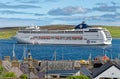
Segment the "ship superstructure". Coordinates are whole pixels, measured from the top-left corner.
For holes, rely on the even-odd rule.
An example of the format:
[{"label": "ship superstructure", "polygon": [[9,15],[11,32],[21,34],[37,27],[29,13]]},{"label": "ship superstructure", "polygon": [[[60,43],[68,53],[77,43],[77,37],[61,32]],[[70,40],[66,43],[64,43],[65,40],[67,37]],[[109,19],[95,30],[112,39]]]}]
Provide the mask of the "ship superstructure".
[{"label": "ship superstructure", "polygon": [[112,38],[110,33],[107,29],[99,27],[91,27],[85,24],[86,23],[82,23],[78,25],[73,29],[71,30],[40,30],[39,27],[35,26],[37,27],[32,28],[32,27],[30,28],[22,29],[18,31],[15,37],[19,43],[25,43],[40,44],[69,44],[84,45],[107,45],[111,44]]}]

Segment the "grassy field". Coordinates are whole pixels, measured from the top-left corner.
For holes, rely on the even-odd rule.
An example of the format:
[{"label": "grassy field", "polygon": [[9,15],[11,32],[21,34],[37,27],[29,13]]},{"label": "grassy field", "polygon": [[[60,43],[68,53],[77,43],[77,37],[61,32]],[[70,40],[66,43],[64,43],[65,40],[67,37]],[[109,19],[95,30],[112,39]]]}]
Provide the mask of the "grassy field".
[{"label": "grassy field", "polygon": [[[10,28],[0,28],[0,39],[9,39],[13,36],[15,36],[17,31],[18,31],[18,27],[12,27]],[[52,30],[50,29],[55,30],[60,30],[69,29],[73,29],[74,28],[73,25],[51,25],[49,26],[42,26],[39,28],[44,29],[45,29]],[[113,38],[120,38],[120,27],[110,26],[99,26],[105,28],[109,30]]]},{"label": "grassy field", "polygon": [[109,30],[113,38],[120,38],[120,27],[115,27],[111,26],[113,27],[104,27]]},{"label": "grassy field", "polygon": [[0,39],[9,39],[13,36],[15,36],[17,31],[18,31],[18,28],[0,28]]}]

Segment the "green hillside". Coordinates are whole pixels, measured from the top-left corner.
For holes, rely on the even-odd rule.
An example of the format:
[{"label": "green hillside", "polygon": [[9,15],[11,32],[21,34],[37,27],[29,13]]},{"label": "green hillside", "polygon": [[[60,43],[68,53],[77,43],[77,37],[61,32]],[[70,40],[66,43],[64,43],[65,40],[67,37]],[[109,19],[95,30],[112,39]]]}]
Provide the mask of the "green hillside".
[{"label": "green hillside", "polygon": [[[12,36],[15,36],[17,31],[18,31],[18,27],[0,28],[0,39],[10,39]],[[41,26],[40,29],[48,29],[48,30],[64,30],[64,29],[73,29],[74,28],[73,25],[50,25],[50,26]],[[115,27],[115,26],[100,26],[101,27],[108,29],[110,32],[113,38],[120,38],[120,27]],[[99,26],[98,26],[99,27]]]},{"label": "green hillside", "polygon": [[11,27],[9,28],[0,28],[0,39],[9,39],[13,36],[15,36],[17,31],[18,31],[18,27]]},{"label": "green hillside", "polygon": [[120,38],[120,27],[116,27],[112,26],[113,27],[106,27],[108,26],[104,27],[109,30],[113,38]]}]

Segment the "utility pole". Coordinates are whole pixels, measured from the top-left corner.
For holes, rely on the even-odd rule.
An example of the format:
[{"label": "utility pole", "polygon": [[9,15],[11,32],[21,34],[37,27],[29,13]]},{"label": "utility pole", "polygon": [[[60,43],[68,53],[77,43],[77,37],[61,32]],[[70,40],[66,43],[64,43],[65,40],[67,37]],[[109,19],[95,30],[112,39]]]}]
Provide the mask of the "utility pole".
[{"label": "utility pole", "polygon": [[64,54],[62,52],[62,60],[64,60]]},{"label": "utility pole", "polygon": [[15,43],[13,46],[13,51],[12,52],[13,56],[13,60],[15,60],[15,53],[14,48],[15,50]]},{"label": "utility pole", "polygon": [[46,78],[48,79],[48,59],[46,59]]},{"label": "utility pole", "polygon": [[54,51],[54,61],[56,61],[56,51]]},{"label": "utility pole", "polygon": [[28,79],[30,79],[30,56],[31,58],[30,48],[28,51],[28,59],[27,57],[28,63],[28,76],[29,74]]}]

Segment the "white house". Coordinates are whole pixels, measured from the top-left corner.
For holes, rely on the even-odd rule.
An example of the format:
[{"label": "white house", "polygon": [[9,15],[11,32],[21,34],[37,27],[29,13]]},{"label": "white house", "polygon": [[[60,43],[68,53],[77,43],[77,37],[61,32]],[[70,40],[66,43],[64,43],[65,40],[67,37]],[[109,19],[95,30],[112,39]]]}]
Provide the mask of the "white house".
[{"label": "white house", "polygon": [[95,79],[120,79],[120,65],[116,64],[118,63],[112,62],[108,62],[102,66],[94,71],[93,72],[92,78]]}]

